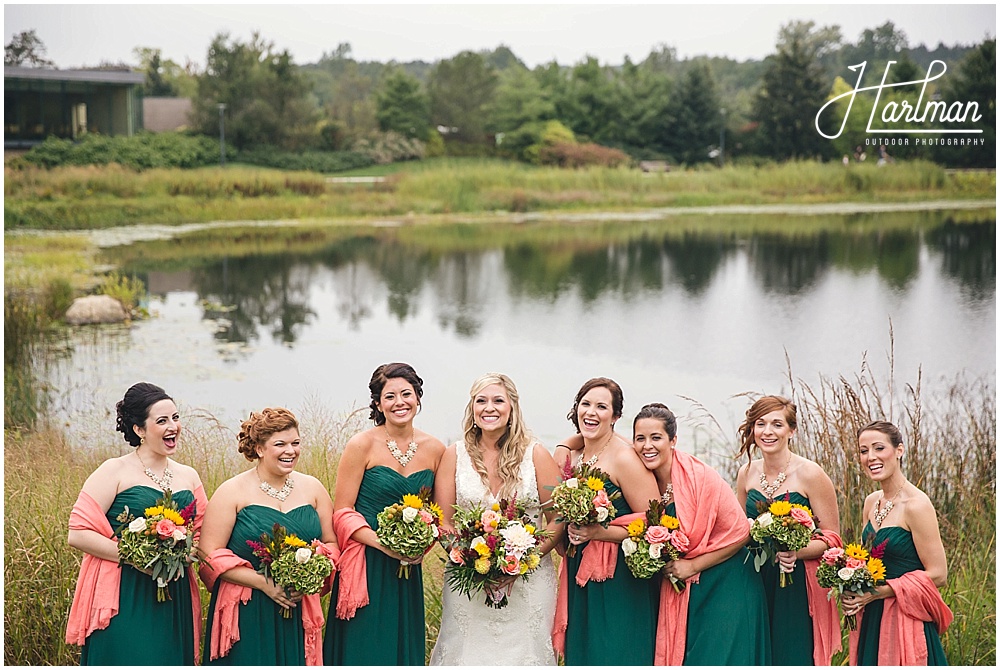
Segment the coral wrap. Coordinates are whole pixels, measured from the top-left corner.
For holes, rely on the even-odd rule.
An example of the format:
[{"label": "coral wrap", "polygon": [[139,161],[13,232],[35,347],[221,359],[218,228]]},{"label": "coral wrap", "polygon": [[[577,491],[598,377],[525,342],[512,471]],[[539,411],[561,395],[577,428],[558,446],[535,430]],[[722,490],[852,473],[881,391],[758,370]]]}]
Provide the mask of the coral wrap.
[{"label": "coral wrap", "polygon": [[366,545],[351,538],[358,529],[370,527],[363,515],[351,508],[342,508],[334,512],[333,523],[341,551],[339,563],[340,577],[336,611],[337,618],[344,620],[354,617],[358,609],[369,604],[369,597],[367,584]]},{"label": "coral wrap", "polygon": [[[828,596],[828,590],[819,585],[816,575],[820,562],[820,558],[803,561],[806,580],[807,599],[813,634],[813,653],[814,665],[821,666],[830,665],[833,654],[842,649],[842,638],[838,608],[836,601]],[[842,538],[834,531],[822,530],[814,538],[823,540],[830,548],[843,546]]]}]

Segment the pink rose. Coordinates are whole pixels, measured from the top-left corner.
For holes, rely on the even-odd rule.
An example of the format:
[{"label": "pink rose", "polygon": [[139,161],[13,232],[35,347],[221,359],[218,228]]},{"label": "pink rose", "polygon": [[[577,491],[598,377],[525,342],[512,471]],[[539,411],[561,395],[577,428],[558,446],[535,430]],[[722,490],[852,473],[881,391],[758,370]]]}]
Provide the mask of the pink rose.
[{"label": "pink rose", "polygon": [[670,531],[662,526],[650,526],[645,533],[645,540],[651,544],[661,544],[667,542],[670,538]]},{"label": "pink rose", "polygon": [[463,555],[461,550],[457,547],[453,547],[449,553],[449,557],[452,562],[458,565],[464,565]]},{"label": "pink rose", "polygon": [[866,562],[862,560],[851,557],[848,557],[846,564],[846,568],[847,567],[853,570],[860,568],[866,567]]},{"label": "pink rose", "polygon": [[676,529],[670,535],[670,542],[679,552],[683,553],[687,551],[690,545],[690,541],[687,535],[682,530]]},{"label": "pink rose", "polygon": [[790,512],[790,516],[799,523],[808,528],[814,528],[814,524],[809,513],[802,509],[793,507]]},{"label": "pink rose", "polygon": [[429,525],[433,524],[434,520],[434,516],[429,512],[424,509],[419,510],[420,517],[423,522]]},{"label": "pink rose", "polygon": [[507,554],[505,557],[504,562],[501,568],[504,573],[508,575],[515,575],[519,574],[520,567],[518,558],[512,554]]},{"label": "pink rose", "polygon": [[159,537],[164,539],[171,538],[177,525],[174,522],[167,519],[162,519],[156,523],[155,528],[156,532]]},{"label": "pink rose", "polygon": [[595,507],[609,507],[611,503],[605,490],[601,488],[597,493],[593,499],[593,503]]},{"label": "pink rose", "polygon": [[844,549],[839,547],[832,547],[824,552],[822,556],[822,561],[827,564],[833,566],[837,565],[839,560],[844,556]]},{"label": "pink rose", "polygon": [[496,530],[498,526],[500,518],[498,513],[490,509],[488,509],[481,514],[481,521],[486,531]]}]

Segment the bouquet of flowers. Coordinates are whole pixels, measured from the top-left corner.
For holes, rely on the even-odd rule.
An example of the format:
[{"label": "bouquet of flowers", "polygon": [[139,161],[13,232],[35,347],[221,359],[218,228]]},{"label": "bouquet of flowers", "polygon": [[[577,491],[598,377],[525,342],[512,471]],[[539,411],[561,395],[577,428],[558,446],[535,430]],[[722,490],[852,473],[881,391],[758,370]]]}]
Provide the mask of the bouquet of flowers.
[{"label": "bouquet of flowers", "polygon": [[[430,501],[431,488],[423,486],[417,495],[405,494],[400,502],[387,506],[377,515],[378,527],[376,532],[378,539],[383,546],[405,556],[419,557],[430,547],[439,536],[442,511],[438,505]],[[396,576],[408,579],[410,572],[410,562],[402,561]]]},{"label": "bouquet of flowers", "polygon": [[[690,540],[680,527],[679,521],[676,517],[665,514],[662,502],[658,500],[651,500],[645,518],[634,519],[627,527],[629,535],[621,544],[627,566],[636,578],[648,579],[660,572],[667,562],[681,558],[690,545]],[[686,582],[673,575],[667,575],[675,591],[679,594],[686,586]]]},{"label": "bouquet of flowers", "polygon": [[[828,599],[835,596],[839,599],[846,590],[857,594],[874,592],[875,587],[885,583],[886,570],[882,560],[886,544],[884,542],[870,550],[858,544],[848,544],[846,548],[833,547],[823,552],[817,572],[817,580],[820,586],[830,589]],[[855,630],[857,626],[856,615],[845,615],[845,621],[851,631]]]},{"label": "bouquet of flowers", "polygon": [[[443,535],[441,542],[448,555],[445,576],[451,589],[472,598],[473,594],[486,589],[486,605],[499,609],[506,606],[513,582],[509,577],[520,577],[525,580],[540,564],[539,542],[549,534],[534,526],[524,504],[515,498],[509,501],[502,500],[488,508],[478,505],[468,509],[457,508],[453,520],[456,532]],[[505,580],[507,586],[499,588]]]},{"label": "bouquet of flowers", "polygon": [[116,519],[123,524],[116,530],[119,537],[118,547],[120,564],[129,564],[142,571],[150,571],[151,577],[157,582],[157,602],[164,602],[171,599],[167,586],[170,581],[180,578],[187,566],[193,561],[194,541],[193,521],[197,507],[194,501],[180,511],[168,488],[155,505],[144,510],[144,516],[135,517],[127,507]]},{"label": "bouquet of flowers", "polygon": [[[758,572],[767,560],[777,561],[777,553],[784,551],[796,551],[807,546],[817,529],[817,525],[810,509],[803,505],[789,503],[787,493],[784,500],[779,499],[769,503],[762,501],[757,503],[758,515],[751,523],[750,536],[758,543],[750,548],[754,556],[754,566]],[[779,586],[783,587],[792,583],[791,574],[780,572]]]},{"label": "bouquet of flowers", "polygon": [[[286,528],[275,522],[271,534],[262,533],[259,541],[247,540],[247,544],[261,561],[257,572],[285,589],[286,595],[294,590],[307,595],[319,593],[327,577],[332,573],[333,565],[328,557],[317,552],[319,541],[315,540],[310,544],[293,534],[288,534]],[[283,618],[292,618],[292,613],[290,609],[282,608]]]},{"label": "bouquet of flowers", "polygon": [[[609,477],[600,469],[589,466],[584,463],[572,468],[567,461],[563,469],[561,482],[553,488],[551,497],[552,509],[558,514],[557,521],[582,526],[597,523],[606,528],[617,514],[612,501],[621,497],[620,491],[609,495],[606,489]],[[566,553],[571,556],[575,553],[575,545],[570,545]]]}]

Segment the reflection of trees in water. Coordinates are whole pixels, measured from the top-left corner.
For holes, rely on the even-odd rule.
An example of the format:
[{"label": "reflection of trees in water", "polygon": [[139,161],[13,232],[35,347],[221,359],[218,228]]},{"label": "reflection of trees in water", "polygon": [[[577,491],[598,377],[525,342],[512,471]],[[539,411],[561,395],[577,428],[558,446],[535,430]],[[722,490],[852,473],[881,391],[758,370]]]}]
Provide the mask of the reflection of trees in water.
[{"label": "reflection of trees in water", "polygon": [[507,291],[507,283],[504,279],[498,251],[483,253],[462,253],[442,258],[431,279],[431,285],[437,298],[438,307],[437,320],[442,329],[453,327],[457,335],[464,337],[474,337],[482,327],[485,306],[497,303],[490,295]]},{"label": "reflection of trees in water", "polygon": [[764,234],[752,236],[749,241],[748,252],[752,269],[766,291],[794,294],[813,284],[829,264],[829,246],[824,236],[792,237]]},{"label": "reflection of trees in water", "polygon": [[[249,343],[258,339],[258,326],[269,326],[273,340],[289,344],[296,340],[298,330],[315,312],[308,306],[309,288],[313,274],[308,265],[297,265],[297,259],[286,256],[269,255],[226,259],[199,269],[192,278],[199,296],[209,304],[205,309],[205,318],[216,320],[224,324],[214,336],[220,341]],[[216,304],[234,309],[220,310],[212,306]]]},{"label": "reflection of trees in water", "polygon": [[959,281],[962,286],[967,288],[972,297],[976,299],[992,299],[995,293],[996,277],[996,229],[995,222],[957,225],[950,220],[943,225],[929,232],[927,236],[927,244],[933,249],[941,253],[941,265],[943,272]]}]

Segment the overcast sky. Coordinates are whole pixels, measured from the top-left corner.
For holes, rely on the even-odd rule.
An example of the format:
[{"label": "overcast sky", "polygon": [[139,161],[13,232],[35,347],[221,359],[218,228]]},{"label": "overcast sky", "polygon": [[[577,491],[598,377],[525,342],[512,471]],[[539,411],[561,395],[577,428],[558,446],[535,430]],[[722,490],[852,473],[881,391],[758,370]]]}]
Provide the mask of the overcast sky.
[{"label": "overcast sky", "polygon": [[189,59],[203,67],[209,42],[220,31],[245,41],[255,29],[281,49],[288,49],[298,64],[313,63],[345,41],[351,45],[354,59],[385,62],[421,60],[432,62],[468,50],[492,49],[504,43],[530,67],[555,60],[564,65],[575,64],[590,54],[604,64],[620,64],[626,55],[640,62],[660,43],[675,48],[680,58],[712,54],[741,60],[761,59],[773,51],[779,26],[791,20],[814,20],[818,26],[839,25],[845,40],[855,42],[862,30],[891,21],[906,34],[911,45],[971,45],[996,36],[996,8],[994,4],[871,4],[727,5],[570,3],[564,4],[327,4],[322,5],[216,4],[210,5],[80,4],[37,3],[4,5],[4,44],[16,33],[33,28],[47,48],[47,57],[61,68],[96,65],[103,61],[135,63],[132,51],[136,46],[160,48],[164,56],[182,64]]}]

